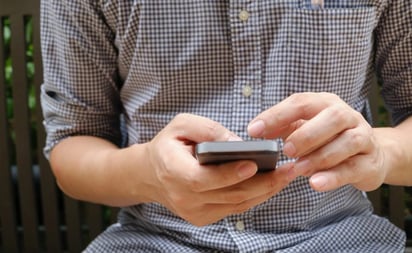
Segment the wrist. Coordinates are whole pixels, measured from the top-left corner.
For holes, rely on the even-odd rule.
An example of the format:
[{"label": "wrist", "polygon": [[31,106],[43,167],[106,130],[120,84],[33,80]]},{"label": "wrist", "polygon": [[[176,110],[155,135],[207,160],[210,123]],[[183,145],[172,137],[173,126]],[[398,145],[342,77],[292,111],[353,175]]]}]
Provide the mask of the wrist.
[{"label": "wrist", "polygon": [[150,180],[151,176],[150,172],[151,170],[147,157],[147,143],[144,144],[135,144],[125,148],[117,150],[106,156],[106,160],[104,168],[105,171],[109,172],[106,179],[108,180],[106,184],[111,184],[115,183],[117,185],[113,185],[113,192],[116,196],[113,200],[115,206],[126,206],[153,201],[152,195],[155,194]]},{"label": "wrist", "polygon": [[406,185],[411,184],[410,179],[410,170],[407,168],[411,166],[410,157],[405,149],[408,143],[405,139],[405,137],[399,129],[388,127],[383,128],[376,128],[375,131],[376,135],[379,136],[378,144],[380,147],[380,151],[379,155],[382,156],[383,164],[382,166],[384,171],[385,175],[384,183],[394,185]]},{"label": "wrist", "polygon": [[59,186],[65,193],[73,198],[85,201],[103,204],[111,206],[126,206],[148,201],[151,190],[148,186],[147,172],[151,172],[145,158],[146,154],[146,144],[138,144],[122,149],[103,139],[90,136],[74,136],[61,141],[51,152],[50,161],[51,166]]}]

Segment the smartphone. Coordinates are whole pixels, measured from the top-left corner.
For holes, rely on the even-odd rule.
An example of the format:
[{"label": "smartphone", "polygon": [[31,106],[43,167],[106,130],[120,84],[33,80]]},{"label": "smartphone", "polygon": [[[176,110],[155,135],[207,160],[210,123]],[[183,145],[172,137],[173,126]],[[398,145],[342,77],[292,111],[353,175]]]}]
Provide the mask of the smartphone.
[{"label": "smartphone", "polygon": [[196,151],[195,149],[196,157],[200,164],[216,164],[239,160],[253,160],[257,165],[259,171],[266,171],[275,169],[279,154],[279,149],[278,142],[271,140],[260,140],[256,141],[238,141],[216,142],[203,142],[196,145]]}]

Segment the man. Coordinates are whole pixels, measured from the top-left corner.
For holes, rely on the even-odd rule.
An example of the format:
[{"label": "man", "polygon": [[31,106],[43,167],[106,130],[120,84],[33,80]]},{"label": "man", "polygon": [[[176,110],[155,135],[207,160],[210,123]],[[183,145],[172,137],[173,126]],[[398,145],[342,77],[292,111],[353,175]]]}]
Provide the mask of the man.
[{"label": "man", "polygon": [[[374,216],[364,192],[375,189],[383,183],[412,186],[412,95],[411,1],[368,0],[328,1],[314,7],[309,0],[279,1],[121,1],[43,0],[42,5],[42,39],[45,73],[42,97],[48,139],[45,150],[59,185],[66,194],[82,200],[122,207],[118,222],[92,242],[84,252],[404,252],[405,234],[384,219]],[[250,161],[240,161],[216,165],[201,166],[194,157],[194,144],[206,141],[233,141],[254,138],[278,139],[283,151],[278,167],[273,172],[257,173],[256,164]],[[394,128],[372,128],[361,114],[368,116],[367,94],[375,69],[382,80],[384,98],[394,117]]]}]

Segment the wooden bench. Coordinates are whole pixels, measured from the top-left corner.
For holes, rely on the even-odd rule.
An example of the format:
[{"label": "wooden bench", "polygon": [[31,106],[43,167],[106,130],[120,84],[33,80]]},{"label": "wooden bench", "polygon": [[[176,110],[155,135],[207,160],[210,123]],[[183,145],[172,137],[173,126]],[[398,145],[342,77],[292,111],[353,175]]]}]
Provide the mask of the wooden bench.
[{"label": "wooden bench", "polygon": [[[95,236],[116,219],[117,209],[78,201],[72,199],[66,196],[58,189],[48,164],[42,154],[45,135],[42,124],[42,117],[39,105],[39,89],[42,82],[42,66],[40,54],[39,21],[39,0],[0,0],[0,253],[27,252],[80,252]],[[384,187],[369,194],[377,213],[387,217],[399,227],[404,228],[405,193],[403,187]],[[6,76],[10,75],[10,69],[6,70],[6,60],[12,60],[11,84],[6,82]],[[377,114],[379,100],[377,94],[372,95],[374,115]],[[34,49],[33,55],[27,55],[28,40],[32,41]],[[29,95],[33,88],[35,95],[35,100],[31,101]],[[11,43],[5,40],[11,30]],[[13,100],[7,100],[8,92],[13,94]],[[10,121],[7,115],[11,110],[14,116]],[[35,71],[30,73],[34,65]],[[29,26],[33,29],[30,33]],[[37,106],[32,106],[33,101]]]}]

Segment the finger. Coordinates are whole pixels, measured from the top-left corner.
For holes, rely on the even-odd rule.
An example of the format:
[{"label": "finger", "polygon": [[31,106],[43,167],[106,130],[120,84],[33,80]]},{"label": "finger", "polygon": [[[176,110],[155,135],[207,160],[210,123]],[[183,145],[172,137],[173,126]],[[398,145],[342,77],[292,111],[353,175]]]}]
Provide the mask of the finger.
[{"label": "finger", "polygon": [[337,104],[329,107],[322,111],[304,124],[287,138],[285,142],[284,153],[290,157],[300,157],[328,143],[343,131],[349,129],[356,127],[359,123],[358,117],[356,112],[348,107],[341,104]]},{"label": "finger", "polygon": [[196,218],[188,221],[197,226],[202,226],[210,224],[220,220],[230,215],[243,213],[252,208],[266,201],[276,193],[269,193],[246,201],[238,204],[211,204],[205,205],[202,209],[202,215],[195,217]]},{"label": "finger", "polygon": [[336,166],[345,160],[357,154],[367,153],[366,152],[371,149],[372,143],[369,136],[363,128],[356,128],[354,129],[350,129],[337,136],[337,137],[327,144],[305,156],[299,158],[296,162],[294,168],[299,174],[308,176],[320,171]]},{"label": "finger", "polygon": [[196,160],[192,159],[193,163],[186,168],[192,168],[187,170],[182,176],[183,184],[188,186],[191,191],[200,193],[223,188],[235,185],[249,178],[254,176],[258,171],[256,163],[252,161],[247,161],[245,160],[225,163],[217,165],[199,165]]},{"label": "finger", "polygon": [[170,127],[174,129],[178,134],[177,138],[188,140],[198,143],[206,141],[222,141],[237,140],[241,140],[241,138],[217,122],[207,118],[191,114],[179,114],[171,121]]},{"label": "finger", "polygon": [[336,95],[329,93],[298,93],[292,95],[281,102],[260,114],[252,120],[248,127],[248,134],[253,137],[276,138],[281,135],[281,131],[288,127],[292,123],[302,119],[310,119],[325,108],[337,101],[342,102]]},{"label": "finger", "polygon": [[[290,166],[285,166],[276,173],[269,174],[265,175],[267,173],[262,173],[261,177],[273,177],[275,176],[285,178],[273,183],[269,190],[260,192],[258,194],[254,194],[249,198],[243,201],[233,201],[230,199],[221,203],[215,203],[207,204],[202,207],[202,211],[208,210],[207,212],[203,212],[204,215],[201,217],[197,217],[198,221],[203,220],[202,226],[219,220],[229,215],[242,213],[264,202],[279,192],[287,186],[290,181],[286,179],[288,176],[288,170]],[[257,186],[255,181],[249,190],[250,190]],[[219,195],[223,195],[220,192]]]},{"label": "finger", "polygon": [[[259,180],[248,181],[248,186],[244,185],[239,187],[230,187],[230,189],[221,190],[204,193],[195,196],[193,195],[185,197],[186,202],[190,197],[197,198],[189,201],[196,202],[200,200],[203,204],[190,210],[182,209],[180,205],[175,209],[175,213],[193,224],[200,226],[206,225],[212,223],[232,214],[241,213],[265,201],[282,190],[292,179],[287,180],[290,167],[294,164],[289,164],[287,165],[282,165],[277,171],[259,174],[262,178]],[[275,178],[277,178],[276,182],[273,181],[267,189],[262,191],[256,190],[252,194],[249,192],[261,184],[265,184],[264,181],[269,181]],[[238,198],[239,192],[246,197]],[[256,179],[254,177],[250,179]],[[282,180],[279,178],[285,178]]]},{"label": "finger", "polygon": [[294,132],[307,122],[307,120],[305,120],[301,119],[301,120],[296,121],[289,125],[283,128],[278,130],[279,134],[279,137],[285,140]]},{"label": "finger", "polygon": [[351,184],[362,191],[371,191],[377,189],[383,182],[384,175],[378,171],[379,166],[376,166],[376,161],[371,160],[371,156],[367,155],[358,155],[330,169],[316,173],[310,178],[310,184],[313,189],[321,192],[326,191],[334,190],[345,185]]},{"label": "finger", "polygon": [[259,196],[276,193],[280,191],[294,179],[289,176],[289,169],[294,165],[290,164],[287,166],[283,166],[273,171],[263,173],[259,173],[252,177],[235,185],[224,188],[206,192],[202,195],[202,199],[209,199],[208,203],[221,204],[239,204],[252,199],[258,198]]}]

